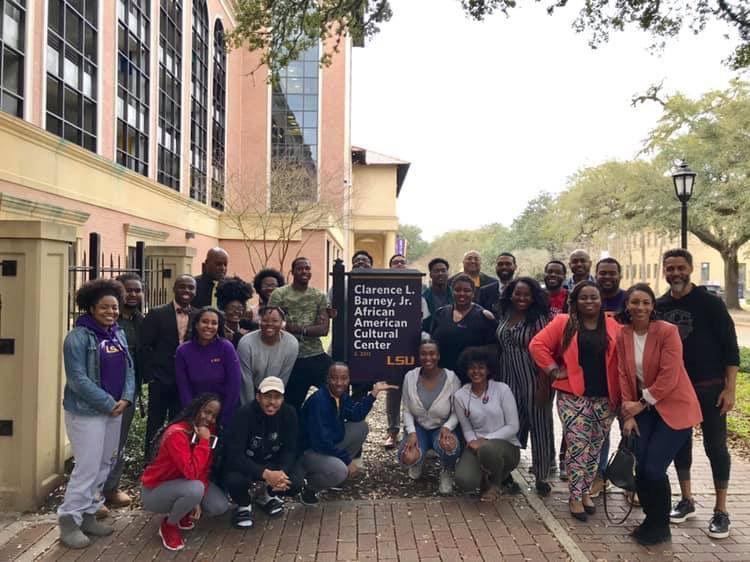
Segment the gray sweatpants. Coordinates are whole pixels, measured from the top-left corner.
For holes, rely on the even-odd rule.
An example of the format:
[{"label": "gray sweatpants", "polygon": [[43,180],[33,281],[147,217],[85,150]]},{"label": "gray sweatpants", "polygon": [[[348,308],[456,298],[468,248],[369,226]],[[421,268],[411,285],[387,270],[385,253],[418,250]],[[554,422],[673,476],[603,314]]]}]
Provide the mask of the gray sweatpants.
[{"label": "gray sweatpants", "polygon": [[76,523],[80,526],[84,514],[95,514],[104,502],[102,494],[103,486],[117,457],[122,416],[113,417],[104,415],[87,416],[65,411],[65,423],[67,435],[70,441],[75,461],[74,467],[68,482],[63,502],[57,510],[58,516],[71,515]]},{"label": "gray sweatpants", "polygon": [[124,468],[124,463],[123,454],[134,416],[136,407],[133,401],[122,414],[122,421],[116,462],[112,468],[103,488],[105,494],[117,491]]},{"label": "gray sweatpants", "polygon": [[142,505],[145,510],[156,513],[166,513],[168,522],[172,524],[176,524],[199,504],[204,514],[208,516],[217,516],[226,512],[229,506],[226,494],[217,486],[210,481],[208,489],[204,496],[205,486],[200,480],[174,479],[163,483],[153,488],[142,487],[141,492]]},{"label": "gray sweatpants", "polygon": [[[345,481],[348,475],[348,466],[337,457],[318,453],[308,449],[303,455],[302,462],[308,483],[313,490],[320,491],[340,484]],[[345,435],[341,442],[336,444],[337,448],[346,450],[352,459],[357,456],[369,432],[369,427],[365,421],[359,422],[345,422]]]}]

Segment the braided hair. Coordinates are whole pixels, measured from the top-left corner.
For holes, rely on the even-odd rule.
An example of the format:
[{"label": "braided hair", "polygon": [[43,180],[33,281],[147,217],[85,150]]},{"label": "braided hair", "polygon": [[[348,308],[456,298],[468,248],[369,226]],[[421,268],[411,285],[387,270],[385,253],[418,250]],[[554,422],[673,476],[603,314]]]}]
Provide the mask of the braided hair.
[{"label": "braided hair", "polygon": [[222,401],[221,397],[217,393],[201,393],[196,397],[186,406],[185,406],[169,425],[161,428],[156,434],[150,443],[149,454],[145,464],[150,464],[156,457],[160,447],[163,436],[167,428],[174,424],[186,422],[194,423],[199,413],[209,402],[216,401],[221,405]]},{"label": "braided hair", "polygon": [[[569,309],[568,318],[563,334],[562,349],[563,352],[567,349],[573,338],[581,329],[581,322],[578,309],[578,298],[583,288],[592,287],[599,291],[597,284],[590,280],[585,280],[578,283],[571,291],[568,298],[568,305]],[[597,327],[595,331],[595,338],[601,351],[606,351],[608,347],[609,343],[606,331],[606,324],[604,310],[600,309],[597,322]]]}]

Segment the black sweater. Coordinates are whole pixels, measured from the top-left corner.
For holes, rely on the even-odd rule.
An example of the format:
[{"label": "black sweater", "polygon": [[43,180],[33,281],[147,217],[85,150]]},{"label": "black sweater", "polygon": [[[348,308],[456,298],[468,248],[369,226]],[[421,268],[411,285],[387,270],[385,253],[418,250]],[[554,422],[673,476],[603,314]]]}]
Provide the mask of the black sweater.
[{"label": "black sweater", "polygon": [[683,344],[683,355],[686,369],[692,382],[699,385],[708,381],[725,378],[725,367],[739,365],[739,352],[734,323],[721,299],[708,293],[704,288],[695,286],[688,294],[679,299],[673,298],[669,292],[657,299],[656,307],[662,318],[678,327]]},{"label": "black sweater", "polygon": [[264,469],[281,470],[289,474],[297,456],[298,428],[296,409],[285,403],[274,416],[266,415],[257,402],[257,400],[240,407],[235,413],[226,440],[224,454],[224,471],[229,472],[239,472],[256,480],[261,480]]}]

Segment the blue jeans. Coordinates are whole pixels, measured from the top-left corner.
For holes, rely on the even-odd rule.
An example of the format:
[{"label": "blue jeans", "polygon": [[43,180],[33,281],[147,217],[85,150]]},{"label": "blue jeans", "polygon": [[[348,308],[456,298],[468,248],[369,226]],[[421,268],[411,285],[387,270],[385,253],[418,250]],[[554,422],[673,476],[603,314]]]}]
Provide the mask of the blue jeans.
[{"label": "blue jeans", "polygon": [[[439,441],[441,426],[434,429],[426,429],[415,423],[415,430],[420,456],[415,465],[422,463],[426,452],[431,449],[437,452],[442,467],[446,469],[453,469],[461,453],[461,446],[459,438],[455,430],[451,430],[456,440],[456,447],[453,451],[449,452],[444,451],[440,445]],[[406,434],[400,443],[398,455],[399,461],[402,465],[406,466],[401,460],[408,436]]]},{"label": "blue jeans", "polygon": [[641,435],[637,438],[636,452],[637,466],[636,471],[637,477],[647,481],[656,481],[664,478],[668,467],[672,462],[677,453],[685,444],[689,442],[692,435],[692,428],[677,430],[670,428],[662,419],[655,408],[648,408],[635,417]]}]

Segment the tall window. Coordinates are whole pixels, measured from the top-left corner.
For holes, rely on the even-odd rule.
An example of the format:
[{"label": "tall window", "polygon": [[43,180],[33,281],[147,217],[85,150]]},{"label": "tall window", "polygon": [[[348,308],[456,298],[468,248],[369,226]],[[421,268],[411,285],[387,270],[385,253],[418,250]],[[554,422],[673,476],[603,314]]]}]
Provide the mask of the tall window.
[{"label": "tall window", "polygon": [[118,163],[144,175],[148,175],[149,145],[150,45],[150,0],[118,0],[118,88],[117,111],[117,159]]},{"label": "tall window", "polygon": [[97,20],[98,0],[48,0],[48,30],[46,59],[47,73],[46,126],[47,130],[83,147],[95,152],[97,144],[96,132],[97,122],[97,49],[98,39]]},{"label": "tall window", "polygon": [[286,175],[290,166],[307,171],[310,180],[306,189],[306,196],[315,198],[317,189],[319,58],[319,47],[315,46],[302,53],[299,59],[291,63],[277,74],[273,83],[271,139],[272,147],[272,179],[271,202],[274,206],[274,198],[284,194],[274,187],[274,174],[283,169],[282,175]]},{"label": "tall window", "polygon": [[207,166],[208,90],[208,43],[209,37],[208,16],[205,0],[194,0],[193,4],[192,43],[192,85],[191,108],[191,140],[190,197],[206,203]]},{"label": "tall window", "polygon": [[221,22],[217,20],[215,26],[214,34],[213,85],[212,152],[212,179],[211,202],[212,207],[220,210],[224,210],[225,172],[225,133],[226,111],[226,54],[224,42],[224,31]]},{"label": "tall window", "polygon": [[181,87],[182,11],[182,0],[160,0],[159,59],[159,105],[158,128],[158,166],[157,181],[176,190],[180,187],[181,108]]},{"label": "tall window", "polygon": [[24,89],[24,58],[25,36],[25,0],[0,0],[0,13],[2,17],[0,24],[0,110],[19,117],[23,117]]}]

